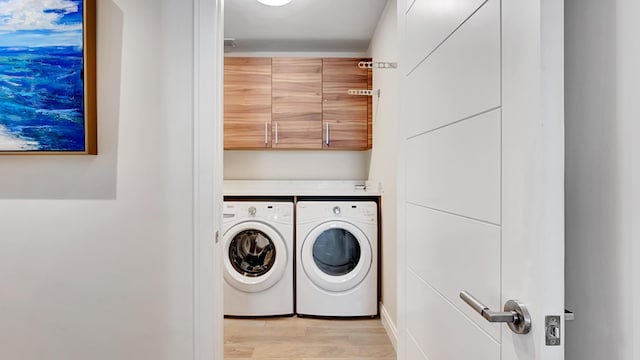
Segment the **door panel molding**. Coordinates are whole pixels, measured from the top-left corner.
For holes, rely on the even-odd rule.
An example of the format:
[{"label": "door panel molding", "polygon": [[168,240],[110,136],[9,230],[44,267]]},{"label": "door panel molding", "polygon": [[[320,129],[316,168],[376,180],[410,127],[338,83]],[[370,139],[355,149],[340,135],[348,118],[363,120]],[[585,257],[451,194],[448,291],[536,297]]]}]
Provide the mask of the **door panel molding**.
[{"label": "door panel molding", "polygon": [[[459,310],[467,315],[469,319],[491,336],[496,342],[500,342],[500,325],[488,322],[477,316],[474,310],[459,301],[460,286],[481,298],[492,309],[502,309],[500,294],[501,287],[500,278],[500,253],[501,246],[500,227],[464,218],[409,204],[407,208],[407,237],[421,240],[409,242],[407,264],[416,275],[435,288],[451,303]],[[446,280],[442,276],[443,272],[449,275]],[[474,234],[473,238],[467,235]]]},{"label": "door panel molding", "polygon": [[494,0],[481,7],[477,13],[460,27],[457,31],[417,68],[406,77],[408,113],[419,115],[407,118],[406,137],[415,136],[461,120],[469,118],[500,106],[500,3]]},{"label": "door panel molding", "polygon": [[479,116],[406,141],[408,155],[406,188],[408,199],[413,203],[494,224],[500,225],[500,110],[496,110]]},{"label": "door panel molding", "polygon": [[407,284],[411,291],[411,295],[407,297],[407,310],[408,314],[407,331],[413,335],[419,347],[426,355],[428,359],[466,360],[471,359],[500,359],[500,344],[478,327],[463,314],[454,307],[436,291],[417,276],[410,270],[407,275]]},{"label": "door panel molding", "polygon": [[[418,64],[421,61],[431,53],[453,33],[484,4],[487,0],[416,0],[406,13],[406,33],[407,41],[412,46],[407,48],[406,59],[408,63],[405,70],[409,71],[415,68]],[[422,21],[427,17],[431,21]]]}]

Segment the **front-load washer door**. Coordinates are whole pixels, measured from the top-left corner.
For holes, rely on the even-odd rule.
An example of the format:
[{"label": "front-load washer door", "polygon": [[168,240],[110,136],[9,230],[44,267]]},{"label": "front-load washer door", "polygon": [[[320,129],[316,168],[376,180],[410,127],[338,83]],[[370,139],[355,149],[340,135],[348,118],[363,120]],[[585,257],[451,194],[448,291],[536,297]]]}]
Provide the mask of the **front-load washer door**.
[{"label": "front-load washer door", "polygon": [[301,248],[301,263],[306,275],[316,285],[322,289],[334,292],[344,292],[357,286],[367,275],[371,267],[373,256],[371,246],[367,237],[359,228],[350,223],[335,220],[323,223],[312,230],[305,238]]},{"label": "front-load washer door", "polygon": [[224,236],[224,256],[225,269],[224,276],[226,281],[236,289],[247,292],[258,292],[266,290],[278,282],[284,274],[287,262],[287,249],[283,238],[275,229],[261,222],[251,221],[237,224],[228,230]]}]

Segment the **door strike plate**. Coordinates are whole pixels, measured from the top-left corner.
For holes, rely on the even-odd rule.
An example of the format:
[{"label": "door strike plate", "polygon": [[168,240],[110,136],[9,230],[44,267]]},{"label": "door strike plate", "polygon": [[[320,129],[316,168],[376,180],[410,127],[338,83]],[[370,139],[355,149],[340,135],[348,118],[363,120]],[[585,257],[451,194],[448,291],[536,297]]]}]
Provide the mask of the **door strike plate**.
[{"label": "door strike plate", "polygon": [[559,346],[561,343],[561,327],[560,316],[545,316],[545,324],[546,346]]}]

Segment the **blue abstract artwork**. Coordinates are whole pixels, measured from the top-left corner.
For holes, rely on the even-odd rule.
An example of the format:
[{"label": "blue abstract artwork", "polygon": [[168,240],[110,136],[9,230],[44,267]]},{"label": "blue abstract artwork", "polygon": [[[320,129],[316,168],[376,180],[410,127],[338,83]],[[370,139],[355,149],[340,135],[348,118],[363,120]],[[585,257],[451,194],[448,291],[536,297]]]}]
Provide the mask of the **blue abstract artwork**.
[{"label": "blue abstract artwork", "polygon": [[83,35],[83,0],[0,0],[0,152],[60,151],[65,152],[85,151],[85,97]]}]

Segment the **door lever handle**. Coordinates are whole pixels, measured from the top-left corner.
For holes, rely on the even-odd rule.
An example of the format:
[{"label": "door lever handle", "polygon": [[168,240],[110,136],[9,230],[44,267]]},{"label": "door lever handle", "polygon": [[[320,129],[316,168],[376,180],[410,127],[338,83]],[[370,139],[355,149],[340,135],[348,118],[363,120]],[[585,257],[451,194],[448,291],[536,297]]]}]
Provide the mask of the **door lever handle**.
[{"label": "door lever handle", "polygon": [[489,308],[472,295],[465,291],[461,291],[459,295],[461,299],[488,321],[506,323],[512,331],[518,334],[528,334],[531,328],[531,317],[525,305],[516,300],[511,300],[507,301],[504,307],[504,312],[498,312],[490,310]]},{"label": "door lever handle", "polygon": [[490,310],[487,306],[483,304],[476,298],[467,292],[463,290],[460,294],[460,298],[464,301],[489,322],[505,322],[507,323],[515,321],[517,315],[514,311],[506,312],[497,312]]}]

